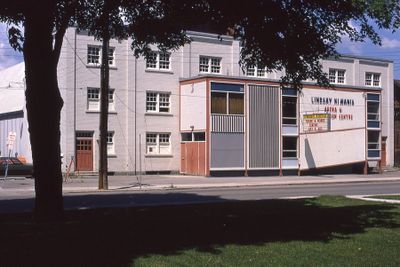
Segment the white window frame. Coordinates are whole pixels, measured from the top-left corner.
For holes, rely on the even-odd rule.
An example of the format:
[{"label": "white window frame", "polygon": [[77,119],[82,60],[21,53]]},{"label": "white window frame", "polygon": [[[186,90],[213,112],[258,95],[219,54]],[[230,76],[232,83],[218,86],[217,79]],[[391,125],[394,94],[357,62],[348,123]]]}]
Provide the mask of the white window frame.
[{"label": "white window frame", "polygon": [[262,68],[257,66],[248,66],[246,70],[246,76],[253,77],[257,77],[262,78],[267,77],[267,70],[266,68]]},{"label": "white window frame", "polygon": [[[98,45],[88,45],[87,48],[87,66],[93,66],[100,67],[100,66],[102,62],[102,47]],[[109,58],[108,56],[109,61],[109,65],[110,67],[114,67],[116,66],[115,61],[115,47],[109,47]],[[92,48],[97,49],[98,53],[98,55],[93,54],[89,54],[90,48]],[[93,62],[90,59],[91,55],[99,58]]]},{"label": "white window frame", "polygon": [[[150,58],[146,58],[146,69],[148,70],[167,71],[171,71],[171,53],[167,52],[155,51],[151,51],[149,57]],[[164,56],[167,56],[167,60],[165,60]],[[154,62],[150,61],[152,57]],[[168,68],[165,67],[167,64]]]},{"label": "white window frame", "polygon": [[113,131],[109,131],[107,134],[107,155],[115,155],[115,132]]},{"label": "white window frame", "polygon": [[[381,85],[381,74],[379,73],[370,72],[366,72],[365,75],[365,86],[376,87],[380,87]],[[367,79],[367,76],[370,75],[370,79]]]},{"label": "white window frame", "polygon": [[[96,111],[96,112],[100,111],[100,106],[101,92],[100,88],[94,87],[87,87],[87,110],[90,111]],[[109,111],[115,111],[115,89],[111,88],[110,88],[108,93],[109,97]],[[96,96],[97,94],[98,98],[94,97],[90,97],[92,96]],[[89,92],[91,91],[98,91],[96,92]]]},{"label": "white window frame", "polygon": [[146,135],[146,155],[171,155],[171,133],[159,132],[161,133],[153,132],[147,132]]},{"label": "white window frame", "polygon": [[[151,113],[170,114],[171,112],[171,93],[169,92],[165,92],[147,91],[146,94],[146,113]],[[152,97],[156,99],[152,100],[149,100],[149,96],[150,94],[155,95]],[[164,101],[162,101],[167,95],[168,97],[168,102]],[[155,108],[153,111],[153,109],[149,109],[150,105],[149,104],[152,103],[152,105],[151,106]],[[169,109],[166,112],[165,109]]]},{"label": "white window frame", "polygon": [[[199,72],[201,73],[220,74],[222,73],[222,58],[218,57],[202,56],[201,54],[199,57]],[[218,64],[214,64],[217,62],[218,62]],[[219,71],[214,71],[217,69]]]},{"label": "white window frame", "polygon": [[[346,84],[346,71],[345,69],[341,69],[329,68],[328,79],[329,77],[329,82],[332,84]],[[343,77],[338,75],[340,74],[339,73],[343,72]],[[331,76],[331,72],[334,72],[333,76],[332,74]]]}]

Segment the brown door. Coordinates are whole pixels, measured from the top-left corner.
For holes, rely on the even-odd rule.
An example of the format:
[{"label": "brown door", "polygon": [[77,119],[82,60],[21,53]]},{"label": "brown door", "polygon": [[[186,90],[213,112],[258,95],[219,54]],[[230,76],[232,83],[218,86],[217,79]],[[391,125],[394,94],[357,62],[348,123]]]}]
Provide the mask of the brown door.
[{"label": "brown door", "polygon": [[188,142],[181,145],[181,172],[186,174],[197,175],[205,175],[206,168],[205,167],[205,142]]},{"label": "brown door", "polygon": [[77,138],[76,145],[76,153],[77,153],[76,157],[77,157],[76,161],[77,167],[77,171],[93,171],[93,143],[92,139],[84,138]]},{"label": "brown door", "polygon": [[386,160],[386,141],[387,137],[382,137],[381,148],[381,167],[385,167],[387,165]]}]

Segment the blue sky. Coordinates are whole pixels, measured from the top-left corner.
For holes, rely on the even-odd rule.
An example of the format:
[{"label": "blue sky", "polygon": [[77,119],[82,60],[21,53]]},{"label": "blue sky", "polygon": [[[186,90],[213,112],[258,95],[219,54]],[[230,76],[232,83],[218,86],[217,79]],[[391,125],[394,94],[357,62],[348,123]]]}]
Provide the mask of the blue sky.
[{"label": "blue sky", "polygon": [[[373,45],[370,41],[363,43],[356,43],[352,42],[346,37],[342,38],[342,43],[337,46],[337,48],[340,53],[347,54],[380,58],[388,59],[394,62],[394,79],[400,79],[400,30],[395,33],[387,30],[377,30],[382,39],[382,46]],[[0,23],[0,70],[6,68],[22,61],[23,61],[23,57],[21,53],[16,52],[9,46],[7,34],[7,25]]]}]

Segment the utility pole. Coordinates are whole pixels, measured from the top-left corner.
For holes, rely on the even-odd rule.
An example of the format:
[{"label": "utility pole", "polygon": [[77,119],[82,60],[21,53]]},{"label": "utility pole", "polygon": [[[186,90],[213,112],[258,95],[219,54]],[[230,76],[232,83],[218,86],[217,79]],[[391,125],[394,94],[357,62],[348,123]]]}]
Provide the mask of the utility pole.
[{"label": "utility pole", "polygon": [[106,5],[103,10],[104,21],[102,41],[102,51],[101,70],[100,109],[100,124],[99,128],[100,132],[99,149],[99,181],[98,188],[106,190],[108,189],[108,173],[107,144],[108,122],[109,96],[108,98],[109,88],[109,42],[110,38],[109,27],[109,16]]}]

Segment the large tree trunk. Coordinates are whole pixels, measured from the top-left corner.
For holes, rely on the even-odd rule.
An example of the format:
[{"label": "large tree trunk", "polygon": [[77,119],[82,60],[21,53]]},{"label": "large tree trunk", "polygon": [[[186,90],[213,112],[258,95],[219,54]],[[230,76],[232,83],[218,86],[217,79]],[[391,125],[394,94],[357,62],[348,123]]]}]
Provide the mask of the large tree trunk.
[{"label": "large tree trunk", "polygon": [[51,10],[51,7],[47,7],[40,12],[34,12],[26,17],[25,26],[25,38],[23,50],[25,63],[26,87],[26,103],[34,169],[35,187],[36,196],[35,201],[35,216],[39,219],[52,219],[61,217],[63,212],[62,181],[60,150],[60,114],[63,103],[59,90],[57,80],[57,60],[53,52],[53,26],[54,15]]}]

